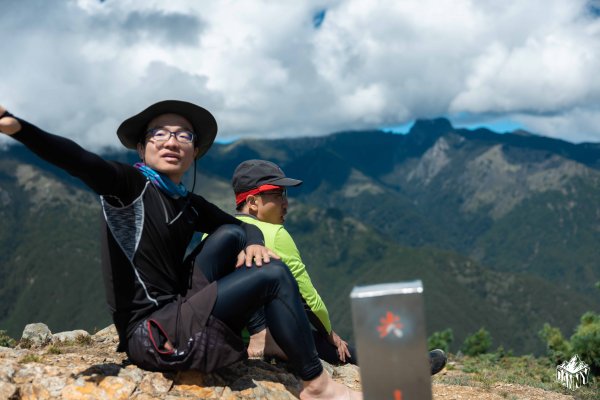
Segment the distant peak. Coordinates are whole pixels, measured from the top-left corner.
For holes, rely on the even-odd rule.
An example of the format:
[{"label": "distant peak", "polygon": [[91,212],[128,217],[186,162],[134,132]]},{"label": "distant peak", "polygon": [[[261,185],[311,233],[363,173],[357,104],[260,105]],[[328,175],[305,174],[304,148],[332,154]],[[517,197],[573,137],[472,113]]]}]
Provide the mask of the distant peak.
[{"label": "distant peak", "polygon": [[428,120],[422,119],[416,120],[414,124],[407,135],[413,143],[423,149],[429,148],[431,146],[442,136],[454,130],[449,120],[445,118],[437,118]]},{"label": "distant peak", "polygon": [[540,136],[538,135],[522,129],[519,129],[512,132],[510,132],[514,135],[526,137],[536,137]]},{"label": "distant peak", "polygon": [[430,134],[441,135],[449,132],[454,129],[452,125],[448,119],[444,118],[437,118],[433,119],[417,119],[414,124],[410,130],[409,134],[416,133],[426,133]]}]

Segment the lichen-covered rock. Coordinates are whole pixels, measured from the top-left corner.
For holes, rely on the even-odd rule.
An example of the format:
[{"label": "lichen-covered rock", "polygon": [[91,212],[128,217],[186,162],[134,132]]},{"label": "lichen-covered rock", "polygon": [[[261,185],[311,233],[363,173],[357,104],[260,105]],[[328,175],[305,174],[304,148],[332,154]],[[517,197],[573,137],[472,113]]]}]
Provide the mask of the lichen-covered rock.
[{"label": "lichen-covered rock", "polygon": [[[113,325],[91,336],[91,340],[59,341],[40,347],[32,347],[28,349],[0,348],[0,399],[20,399],[53,400],[57,399],[78,400],[126,399],[141,400],[220,399],[227,400],[260,399],[286,400],[297,399],[302,388],[302,382],[286,368],[286,364],[281,362],[268,362],[257,359],[244,360],[207,375],[196,371],[186,371],[175,373],[161,373],[142,370],[129,362],[125,354],[116,352],[117,334]],[[573,397],[529,387],[510,384],[498,384],[490,388],[440,384],[433,378],[433,399],[466,399],[501,400],[505,398],[526,398],[532,400],[567,400]],[[358,366],[333,366],[323,362],[326,371],[337,381],[353,389],[360,390],[360,376]]]},{"label": "lichen-covered rock", "polygon": [[171,379],[167,379],[163,373],[147,373],[142,379],[138,385],[138,390],[143,393],[148,393],[163,394],[168,393],[171,389],[173,385],[173,381]]},{"label": "lichen-covered rock", "polygon": [[129,399],[136,387],[135,383],[129,381],[125,378],[110,376],[99,376],[86,378],[80,377],[74,382],[64,387],[61,393],[62,399],[83,400],[124,400]]},{"label": "lichen-covered rock", "polygon": [[35,346],[39,346],[44,345],[48,343],[52,340],[52,333],[48,327],[48,326],[42,323],[33,323],[25,326],[21,339],[30,343]]},{"label": "lichen-covered rock", "polygon": [[118,334],[116,328],[114,324],[113,324],[95,333],[92,337],[94,341],[102,343],[111,343],[116,345],[118,342]]},{"label": "lichen-covered rock", "polygon": [[0,379],[0,398],[4,399],[8,399],[13,398],[16,393],[17,393],[18,389],[17,385],[14,384],[9,382],[4,381]]},{"label": "lichen-covered rock", "polygon": [[52,335],[52,343],[61,342],[74,342],[78,340],[84,340],[91,336],[88,332],[84,330],[75,330],[71,331],[60,332]]},{"label": "lichen-covered rock", "polygon": [[[132,399],[136,400],[165,399],[173,400],[198,398],[203,399],[297,399],[302,387],[300,379],[287,370],[285,363],[272,363],[256,359],[242,361],[210,374],[204,374],[197,371],[184,371],[176,373],[162,373],[145,371],[130,363],[125,354],[116,352],[118,337],[114,324],[90,336],[88,340],[78,340],[88,332],[82,331],[61,332],[53,336],[45,324],[30,324],[26,329],[26,337],[33,346],[27,349],[0,348],[0,399],[99,399]],[[356,373],[352,372],[348,377],[336,367],[323,364],[340,381],[356,382]]]}]

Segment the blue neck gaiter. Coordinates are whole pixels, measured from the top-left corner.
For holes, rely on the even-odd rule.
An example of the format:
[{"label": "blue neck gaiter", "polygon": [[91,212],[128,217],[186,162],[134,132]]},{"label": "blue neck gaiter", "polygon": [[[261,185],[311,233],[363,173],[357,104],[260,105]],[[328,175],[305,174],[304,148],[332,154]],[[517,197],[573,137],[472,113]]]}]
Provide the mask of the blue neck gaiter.
[{"label": "blue neck gaiter", "polygon": [[156,186],[162,190],[166,194],[175,199],[187,196],[188,192],[186,188],[182,183],[176,184],[168,177],[165,175],[156,171],[149,167],[144,163],[137,163],[133,165],[137,169],[148,179]]}]

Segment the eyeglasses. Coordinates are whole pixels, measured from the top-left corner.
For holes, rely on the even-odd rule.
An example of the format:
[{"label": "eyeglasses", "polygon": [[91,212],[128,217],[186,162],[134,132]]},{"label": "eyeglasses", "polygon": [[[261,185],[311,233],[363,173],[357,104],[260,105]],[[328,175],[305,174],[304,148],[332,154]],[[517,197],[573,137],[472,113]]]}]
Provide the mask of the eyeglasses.
[{"label": "eyeglasses", "polygon": [[160,142],[164,142],[169,140],[173,135],[177,141],[184,144],[188,144],[193,143],[195,136],[193,132],[187,130],[183,130],[175,132],[170,131],[164,128],[155,128],[147,131],[146,135],[146,139],[152,138],[156,141]]},{"label": "eyeglasses", "polygon": [[267,191],[258,193],[257,195],[272,195],[276,197],[280,197],[282,199],[287,199],[287,191],[284,187],[284,189],[276,191]]}]

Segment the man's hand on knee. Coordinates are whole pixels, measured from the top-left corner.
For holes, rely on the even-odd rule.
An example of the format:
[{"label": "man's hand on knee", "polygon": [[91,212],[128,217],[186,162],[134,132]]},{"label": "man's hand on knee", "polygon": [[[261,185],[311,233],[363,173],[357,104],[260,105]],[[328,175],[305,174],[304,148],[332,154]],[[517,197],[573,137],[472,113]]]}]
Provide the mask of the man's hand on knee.
[{"label": "man's hand on knee", "polygon": [[269,263],[272,258],[277,259],[281,259],[276,253],[269,249],[263,246],[259,245],[251,245],[246,247],[245,251],[242,251],[238,254],[236,266],[238,268],[242,266],[245,262],[246,267],[251,267],[253,261],[259,267],[263,265],[263,263]]}]

